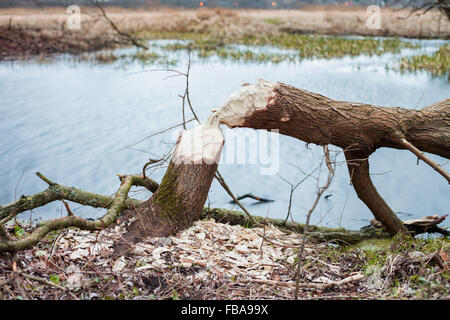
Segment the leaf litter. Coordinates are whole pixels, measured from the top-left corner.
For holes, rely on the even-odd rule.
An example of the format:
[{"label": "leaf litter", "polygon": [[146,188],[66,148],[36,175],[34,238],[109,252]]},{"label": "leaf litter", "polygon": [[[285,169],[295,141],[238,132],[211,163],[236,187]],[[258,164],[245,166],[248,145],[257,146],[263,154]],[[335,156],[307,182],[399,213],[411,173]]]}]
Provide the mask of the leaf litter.
[{"label": "leaf litter", "polygon": [[[295,288],[295,269],[301,237],[295,233],[285,233],[271,225],[260,228],[247,229],[241,226],[218,223],[214,219],[195,222],[193,226],[171,237],[149,238],[137,243],[126,243],[128,251],[119,257],[114,253],[115,243],[124,242],[125,225],[121,224],[96,232],[67,229],[51,240],[17,254],[23,271],[21,291],[27,295],[22,297],[19,289],[15,288],[12,281],[0,289],[0,293],[10,299],[168,299],[176,298],[189,299],[292,299]],[[363,263],[357,252],[347,252],[340,261],[333,261],[324,254],[332,245],[308,242],[303,256],[299,283],[300,297],[304,299],[318,298],[367,299],[376,297],[391,278],[415,273],[426,256],[417,255],[406,258],[391,257],[388,266],[376,272],[363,272]],[[0,256],[0,284],[17,275],[9,268],[10,260]],[[46,283],[58,278],[59,285]],[[409,270],[402,271],[405,264]],[[382,282],[382,275],[387,279]]]}]

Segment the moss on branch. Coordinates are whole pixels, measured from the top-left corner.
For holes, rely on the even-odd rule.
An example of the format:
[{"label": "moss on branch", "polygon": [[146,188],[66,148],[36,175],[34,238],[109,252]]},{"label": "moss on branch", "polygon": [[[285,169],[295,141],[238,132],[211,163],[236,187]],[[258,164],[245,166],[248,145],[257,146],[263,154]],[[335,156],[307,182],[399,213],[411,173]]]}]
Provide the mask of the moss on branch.
[{"label": "moss on branch", "polygon": [[[241,225],[250,228],[261,227],[255,223],[266,224],[271,224],[283,231],[290,232],[303,233],[305,225],[300,223],[286,222],[282,219],[277,219],[265,218],[257,216],[253,216],[255,221],[253,221],[245,214],[239,211],[214,208],[208,208],[204,207],[202,215],[202,219],[214,218],[217,222],[228,223],[232,225]],[[308,236],[311,238],[321,242],[334,242],[342,244],[353,244],[370,239],[383,239],[392,237],[384,229],[378,228],[366,228],[359,230],[347,230],[343,228],[332,228],[316,226],[309,226]]]},{"label": "moss on branch", "polygon": [[[63,218],[43,222],[37,225],[36,229],[27,237],[23,239],[0,241],[0,252],[9,251],[15,251],[22,250],[28,247],[36,244],[50,232],[70,227],[76,227],[85,230],[96,231],[107,227],[117,220],[117,218],[125,207],[128,193],[133,183],[133,178],[130,176],[124,179],[111,204],[105,215],[100,220],[91,221],[71,215]],[[56,187],[56,185],[51,185],[48,189]],[[94,202],[98,200],[94,197]],[[82,196],[86,196],[85,192]]]}]

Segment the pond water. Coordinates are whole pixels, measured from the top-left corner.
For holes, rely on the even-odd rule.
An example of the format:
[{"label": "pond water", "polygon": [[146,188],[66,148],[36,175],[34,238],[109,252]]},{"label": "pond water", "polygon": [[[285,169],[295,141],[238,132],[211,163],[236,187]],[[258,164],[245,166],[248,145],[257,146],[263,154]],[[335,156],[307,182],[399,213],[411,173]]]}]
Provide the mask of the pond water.
[{"label": "pond water", "polygon": [[[163,71],[139,72],[157,67],[133,63],[122,66],[118,64],[97,64],[90,62],[75,62],[70,57],[63,56],[50,63],[36,61],[0,63],[0,177],[2,184],[0,192],[0,205],[12,202],[23,194],[32,194],[43,190],[47,187],[33,172],[40,171],[55,182],[103,194],[114,194],[119,185],[117,173],[140,173],[144,163],[169,151],[174,142],[178,128],[141,141],[145,137],[182,122],[180,95],[184,92],[185,79]],[[385,67],[400,57],[418,52],[410,49],[396,55],[346,57],[337,59],[310,59],[299,62],[261,63],[224,61],[217,58],[201,59],[193,56],[190,78],[190,93],[192,102],[201,120],[206,119],[211,109],[217,108],[245,82],[254,83],[260,78],[273,81],[280,81],[339,100],[412,108],[420,108],[449,97],[450,85],[447,79],[433,78],[425,72],[402,74]],[[416,158],[409,152],[390,149],[379,149],[371,156],[370,165],[373,180],[380,193],[401,219],[412,219],[427,215],[450,213],[449,186],[444,178],[422,162],[417,165]],[[317,167],[323,157],[322,148],[285,136],[279,136],[279,170],[274,175],[260,175],[262,165],[221,163],[220,171],[236,196],[249,193],[276,201],[262,204],[248,198],[242,202],[252,214],[285,219],[289,202],[290,185],[283,178],[295,184]],[[349,182],[349,176],[345,164],[341,163],[337,168],[334,180],[313,214],[312,222],[321,225],[356,229],[368,224],[373,215],[358,198]],[[317,180],[308,177],[293,193],[292,212],[294,220],[302,222],[315,197]],[[214,180],[207,202],[213,207],[238,209],[218,183]],[[32,220],[55,218],[65,214],[60,202],[33,210]],[[70,204],[79,216],[97,218],[105,211]],[[173,69],[186,70],[188,54],[184,51],[167,53],[179,62]],[[432,52],[442,43],[438,41],[420,41],[423,46],[419,51]],[[149,196],[148,192],[138,189],[129,195],[143,200]],[[436,156],[429,156],[434,160],[450,170],[447,160]],[[152,173],[151,177],[160,182],[164,168]],[[25,219],[31,218],[28,211],[20,216]],[[234,129],[243,134],[254,130]],[[323,170],[321,182],[325,180],[327,171]],[[341,153],[337,159],[342,162],[344,158]],[[247,153],[249,148],[243,148],[241,152]]]}]

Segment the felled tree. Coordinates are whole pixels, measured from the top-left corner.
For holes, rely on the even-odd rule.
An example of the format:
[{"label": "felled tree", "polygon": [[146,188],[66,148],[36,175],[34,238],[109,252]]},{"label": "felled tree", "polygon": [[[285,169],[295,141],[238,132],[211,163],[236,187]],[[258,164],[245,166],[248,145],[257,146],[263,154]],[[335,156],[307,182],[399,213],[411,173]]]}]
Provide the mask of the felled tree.
[{"label": "felled tree", "polygon": [[[429,231],[428,226],[436,231],[436,225],[444,218],[432,218],[420,221],[420,229],[414,229],[410,223],[406,224],[399,219],[378,193],[371,181],[369,173],[369,157],[377,148],[384,147],[409,150],[430,165],[450,182],[450,177],[446,171],[425,156],[422,152],[429,152],[450,159],[450,98],[419,110],[383,107],[366,104],[336,101],[321,95],[303,90],[281,83],[274,83],[261,80],[256,85],[246,85],[227,100],[219,110],[215,111],[204,124],[183,132],[178,139],[169,165],[160,184],[144,176],[120,176],[121,185],[115,197],[109,197],[57,184],[38,174],[50,187],[46,190],[33,196],[23,197],[15,202],[0,208],[0,251],[16,251],[35,244],[49,232],[73,226],[87,230],[97,230],[108,227],[118,218],[125,209],[129,210],[128,217],[138,216],[130,225],[126,237],[135,241],[147,236],[163,236],[173,234],[188,227],[201,216],[204,204],[216,171],[224,141],[219,124],[224,124],[232,128],[243,127],[268,130],[277,128],[280,133],[317,145],[333,145],[343,148],[346,157],[351,181],[360,199],[367,205],[374,215],[391,234],[412,230]],[[91,221],[76,217],[69,209],[67,217],[40,223],[26,239],[13,240],[2,225],[19,213],[54,201],[64,199],[95,207],[108,208],[107,213],[99,220]],[[127,198],[132,185],[143,186],[153,192],[152,196],[145,202]]]},{"label": "felled tree", "polygon": [[369,172],[369,157],[377,148],[386,147],[401,149],[408,149],[442,175],[450,182],[450,177],[447,172],[424,155],[423,150],[450,159],[450,98],[419,110],[414,110],[401,108],[383,107],[366,104],[337,101],[318,94],[299,89],[282,83],[274,83],[261,80],[255,85],[247,85],[230,97],[223,107],[214,114],[218,121],[230,127],[246,127],[256,129],[278,129],[280,133],[314,144],[323,145],[331,144],[342,148],[345,154],[352,184],[358,196],[391,234],[408,231],[406,227],[390,208],[377,191],[371,180]]}]

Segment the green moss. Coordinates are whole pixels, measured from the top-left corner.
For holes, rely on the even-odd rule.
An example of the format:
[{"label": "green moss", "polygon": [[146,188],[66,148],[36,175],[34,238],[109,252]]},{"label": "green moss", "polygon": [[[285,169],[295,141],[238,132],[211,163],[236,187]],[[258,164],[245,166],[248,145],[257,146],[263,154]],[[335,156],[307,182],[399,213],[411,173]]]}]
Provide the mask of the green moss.
[{"label": "green moss", "polygon": [[391,243],[391,239],[375,239],[371,240],[366,240],[356,244],[352,247],[362,250],[375,252],[389,248],[389,247]]}]

